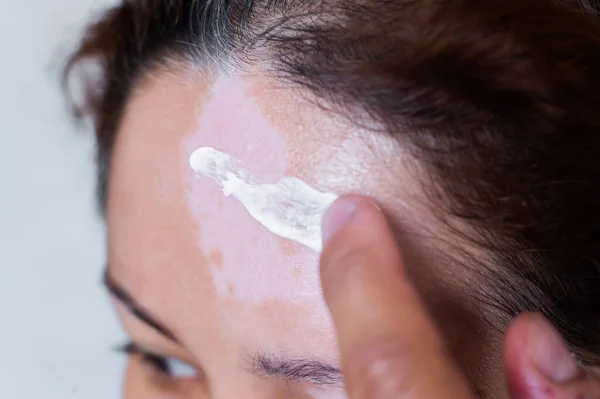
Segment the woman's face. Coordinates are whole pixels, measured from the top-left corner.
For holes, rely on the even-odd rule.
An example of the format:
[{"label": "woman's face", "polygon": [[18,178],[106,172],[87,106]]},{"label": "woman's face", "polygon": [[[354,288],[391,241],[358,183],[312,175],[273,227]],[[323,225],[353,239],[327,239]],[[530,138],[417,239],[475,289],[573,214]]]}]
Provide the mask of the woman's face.
[{"label": "woman's face", "polygon": [[150,75],[131,98],[119,131],[111,167],[107,215],[109,239],[107,283],[113,294],[119,315],[136,348],[129,364],[126,382],[126,398],[344,398],[335,335],[322,297],[318,275],[318,253],[302,245],[275,235],[258,223],[234,197],[226,197],[216,182],[194,172],[189,163],[190,154],[199,147],[211,147],[238,159],[248,171],[272,183],[293,175],[323,192],[368,194],[383,205],[397,229],[407,265],[432,312],[443,331],[453,355],[470,376],[475,389],[500,397],[501,373],[498,364],[498,338],[480,323],[477,305],[467,302],[468,291],[460,283],[464,271],[435,257],[440,248],[431,237],[436,235],[435,221],[428,214],[418,182],[418,169],[395,140],[356,127],[315,106],[305,95],[286,87],[278,87],[263,75],[221,76],[210,80],[189,71],[178,73],[172,71]]}]

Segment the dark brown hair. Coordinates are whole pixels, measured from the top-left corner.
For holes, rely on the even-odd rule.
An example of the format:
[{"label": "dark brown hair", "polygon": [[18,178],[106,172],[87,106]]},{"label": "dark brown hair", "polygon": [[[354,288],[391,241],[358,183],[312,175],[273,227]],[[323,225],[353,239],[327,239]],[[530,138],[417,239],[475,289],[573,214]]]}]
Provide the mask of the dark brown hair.
[{"label": "dark brown hair", "polygon": [[475,297],[510,318],[524,311],[540,311],[554,322],[583,361],[600,364],[600,38],[598,10],[584,0],[348,0],[124,0],[90,27],[67,69],[66,76],[89,58],[101,64],[101,79],[82,79],[86,96],[75,108],[78,116],[92,116],[98,141],[100,202],[104,204],[112,149],[122,114],[132,89],[146,72],[175,60],[196,63],[207,69],[227,65],[238,67],[259,61],[268,64],[272,74],[308,88],[347,116],[366,115],[385,126],[385,132],[403,141],[429,173],[424,188],[435,205],[435,214],[457,233],[490,256],[469,261],[488,281]]}]

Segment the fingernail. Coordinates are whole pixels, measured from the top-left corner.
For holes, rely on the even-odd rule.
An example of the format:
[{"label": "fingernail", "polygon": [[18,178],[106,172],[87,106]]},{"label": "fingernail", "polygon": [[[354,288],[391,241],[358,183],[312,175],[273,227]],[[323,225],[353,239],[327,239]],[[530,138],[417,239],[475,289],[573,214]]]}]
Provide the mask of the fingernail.
[{"label": "fingernail", "polygon": [[532,321],[527,334],[527,339],[528,349],[531,360],[536,368],[547,378],[555,383],[563,383],[568,382],[576,378],[580,372],[579,368],[572,356],[566,344],[553,325],[543,317],[537,317],[535,321]]},{"label": "fingernail", "polygon": [[322,236],[323,244],[325,245],[333,235],[349,222],[353,217],[356,211],[356,203],[354,199],[346,197],[343,197],[338,199],[328,208],[323,217],[322,224]]}]

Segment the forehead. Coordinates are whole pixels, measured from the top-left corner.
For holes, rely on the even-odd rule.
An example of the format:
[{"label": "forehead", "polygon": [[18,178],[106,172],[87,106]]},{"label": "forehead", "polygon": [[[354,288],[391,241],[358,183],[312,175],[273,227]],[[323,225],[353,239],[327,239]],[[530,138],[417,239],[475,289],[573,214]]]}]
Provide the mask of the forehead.
[{"label": "forehead", "polygon": [[222,330],[214,333],[223,342],[235,340],[228,335],[239,333],[234,326],[246,322],[252,326],[261,318],[260,329],[243,331],[246,341],[254,335],[286,346],[285,337],[297,330],[298,320],[302,320],[304,336],[314,344],[319,336],[333,349],[332,335],[327,311],[322,301],[318,273],[318,253],[305,246],[273,234],[251,216],[243,205],[233,197],[225,197],[221,188],[215,181],[194,172],[189,163],[190,155],[199,147],[211,147],[234,158],[249,172],[269,184],[291,176],[304,180],[317,190],[341,194],[345,192],[380,193],[385,169],[373,161],[385,151],[393,151],[391,140],[366,134],[312,104],[306,94],[288,87],[282,87],[261,76],[219,76],[212,80],[187,73],[176,74],[157,73],[146,80],[130,101],[118,135],[111,167],[108,204],[109,262],[112,274],[147,307],[164,317],[177,329],[192,331],[200,326],[212,325]]}]

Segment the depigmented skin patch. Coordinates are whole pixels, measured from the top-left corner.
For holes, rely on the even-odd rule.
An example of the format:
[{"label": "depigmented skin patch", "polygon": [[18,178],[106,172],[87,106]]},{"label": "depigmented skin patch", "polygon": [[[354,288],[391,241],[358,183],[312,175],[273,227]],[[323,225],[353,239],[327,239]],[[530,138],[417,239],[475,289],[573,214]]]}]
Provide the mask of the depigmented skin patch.
[{"label": "depigmented skin patch", "polygon": [[241,162],[228,154],[218,151],[211,147],[202,147],[195,150],[190,157],[190,166],[198,175],[202,175],[211,179],[220,186],[224,196],[236,198],[246,209],[250,215],[272,233],[310,248],[316,252],[320,252],[322,248],[321,221],[326,209],[338,198],[337,194],[320,192],[305,182],[295,177],[286,176],[274,183],[269,183],[261,176],[254,175],[244,167]]}]

